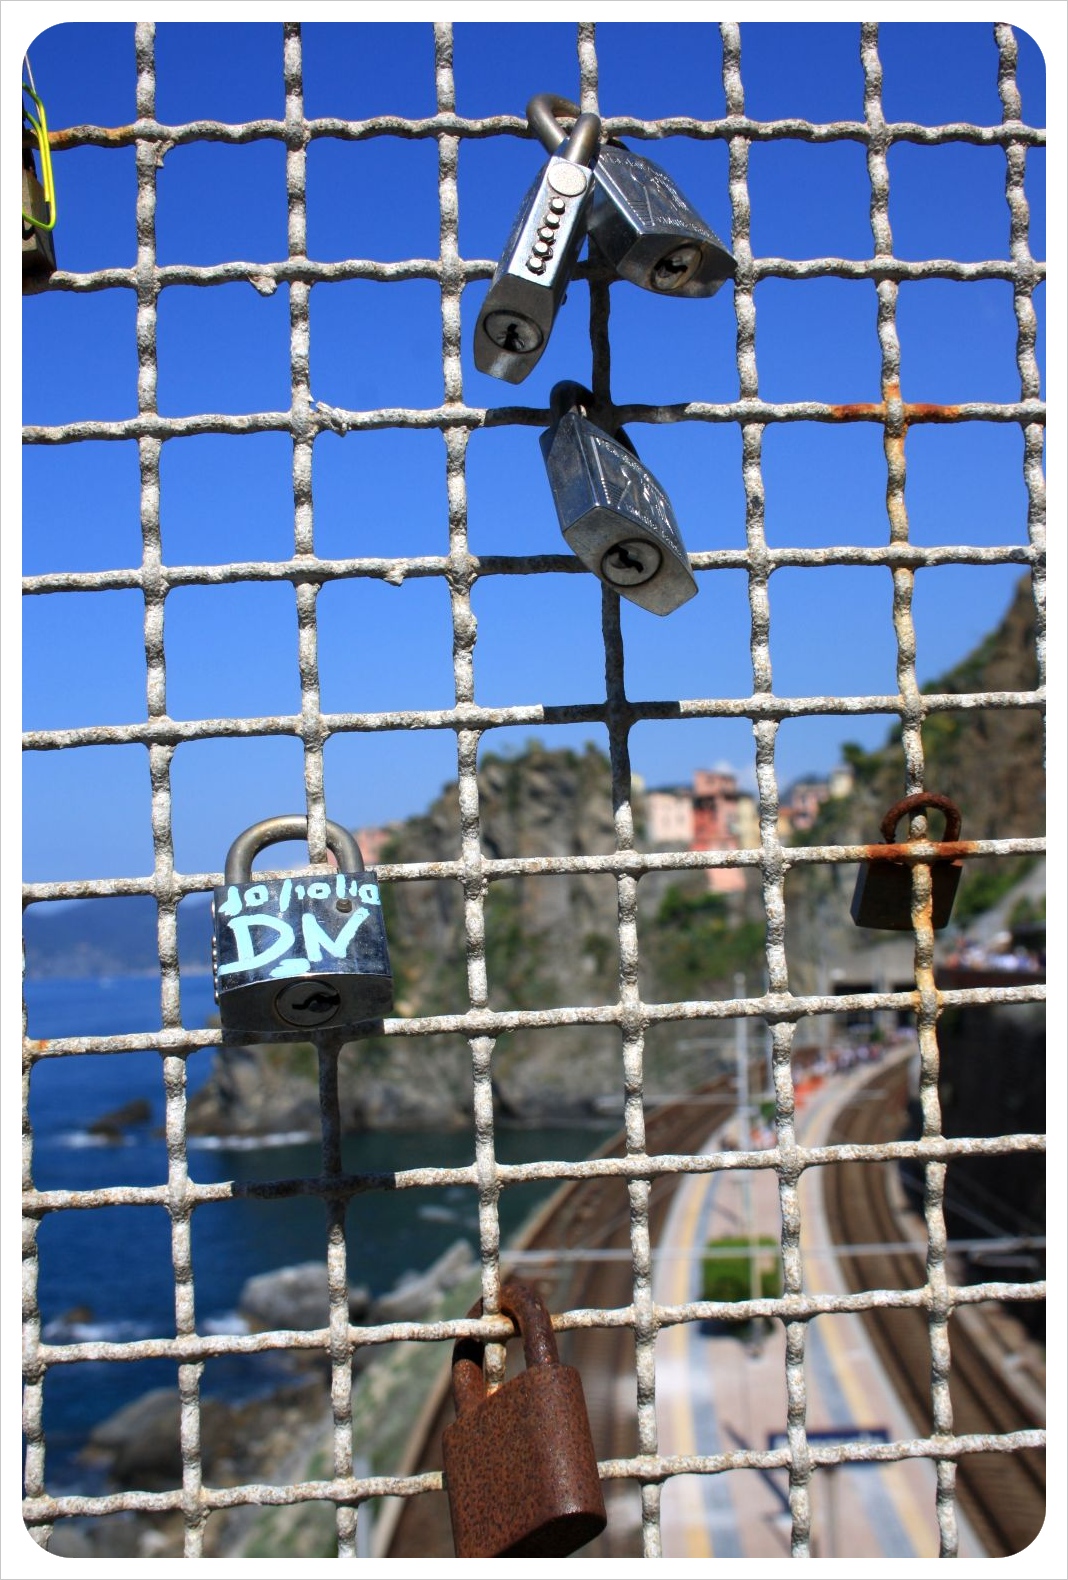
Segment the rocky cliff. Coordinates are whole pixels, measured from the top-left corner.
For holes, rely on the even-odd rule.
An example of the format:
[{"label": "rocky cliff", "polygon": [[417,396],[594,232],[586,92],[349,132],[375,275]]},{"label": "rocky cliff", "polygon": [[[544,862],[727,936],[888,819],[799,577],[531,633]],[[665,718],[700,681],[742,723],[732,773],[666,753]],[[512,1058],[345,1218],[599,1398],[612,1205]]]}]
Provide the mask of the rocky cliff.
[{"label": "rocky cliff", "polygon": [[[930,715],[922,726],[926,788],[950,796],[962,813],[962,839],[1040,837],[1046,828],[1043,717],[1037,709],[963,709]],[[846,975],[866,975],[863,959],[894,935],[855,929],[848,915],[857,871],[853,865],[798,869],[787,882],[787,950],[795,992],[817,988],[817,961],[846,964]],[[809,845],[878,842],[882,817],[905,793],[905,766],[899,725],[895,725],[882,748],[871,753],[850,745],[843,750],[855,773],[852,795],[825,802],[815,823],[798,841]],[[958,666],[924,687],[927,694],[1034,690],[1038,680],[1035,652],[1035,615],[1029,575],[1021,578],[1003,621]],[[963,929],[1007,894],[1039,861],[1025,857],[983,858],[966,862],[953,910],[952,927]],[[942,831],[941,814],[931,813],[931,827],[936,836]],[[908,834],[903,821],[898,834]]]},{"label": "rocky cliff", "polygon": [[[616,884],[611,874],[581,873],[496,880],[485,899],[485,946],[490,1008],[504,1010],[613,1003],[618,995]],[[482,839],[487,858],[573,856],[611,852],[615,846],[609,763],[599,751],[550,750],[534,741],[518,756],[484,756],[478,778]],[[729,995],[737,971],[757,990],[763,962],[764,926],[755,876],[744,894],[711,894],[701,874],[649,875],[640,884],[639,925],[643,997],[652,1002]],[[1043,787],[1040,715],[1035,711],[991,709],[933,716],[923,730],[929,786],[955,797],[963,811],[966,838],[1034,834],[1042,830]],[[341,1058],[343,1122],[350,1129],[470,1124],[471,1054],[463,1037],[376,1037],[349,1044]],[[591,1111],[623,1114],[619,1031],[609,1025],[511,1031],[496,1041],[492,1075],[499,1114],[519,1122],[566,1121]],[[459,882],[437,879],[385,884],[382,889],[399,1017],[463,1013],[468,1007],[463,892]],[[191,1103],[192,1128],[207,1132],[319,1131],[316,1062],[312,1046],[222,1050],[212,1079]],[[793,991],[814,991],[829,959],[857,962],[874,936],[853,928],[848,911],[856,868],[838,866],[791,873],[787,885],[787,950]],[[825,804],[808,843],[860,843],[877,838],[882,815],[903,794],[904,768],[898,730],[879,752],[848,749],[856,777],[854,795]],[[1033,610],[1025,581],[1000,627],[930,691],[1023,690],[1034,686]],[[400,825],[381,859],[393,863],[455,861],[461,852],[457,787],[453,784],[422,814]],[[655,1092],[684,1090],[709,1077],[711,1040],[666,1024],[647,1035],[647,1077]],[[996,899],[1020,874],[1024,861],[973,863],[962,882],[958,911]],[[640,832],[643,811],[640,794],[634,803]]]},{"label": "rocky cliff", "polygon": [[[612,875],[580,873],[501,880],[491,884],[485,900],[485,944],[490,1006],[497,1011],[612,1002],[617,998],[616,885]],[[599,751],[548,750],[534,741],[517,757],[485,756],[478,773],[483,850],[487,858],[572,856],[611,852],[615,845],[609,764]],[[348,1045],[340,1061],[343,1116],[347,1129],[470,1123],[471,1055],[465,1038],[451,1036],[375,1037]],[[518,1030],[496,1040],[492,1077],[500,1115],[507,1119],[563,1121],[585,1114],[601,1101],[623,1107],[618,1031],[608,1026],[569,1026],[545,1030]],[[463,890],[455,880],[386,883],[382,887],[398,1017],[462,1013],[469,1007]],[[193,1128],[218,1132],[318,1128],[313,1049],[275,1048],[221,1050],[212,1079],[190,1105]],[[381,858],[392,863],[453,861],[461,854],[457,785],[450,784],[427,811],[399,826]]]}]

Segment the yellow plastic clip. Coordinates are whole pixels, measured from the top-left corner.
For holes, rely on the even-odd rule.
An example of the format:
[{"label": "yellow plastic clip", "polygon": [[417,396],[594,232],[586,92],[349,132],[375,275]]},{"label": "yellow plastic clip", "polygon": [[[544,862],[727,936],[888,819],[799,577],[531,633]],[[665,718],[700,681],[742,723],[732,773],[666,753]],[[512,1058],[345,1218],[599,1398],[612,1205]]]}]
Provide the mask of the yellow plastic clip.
[{"label": "yellow plastic clip", "polygon": [[23,221],[43,231],[51,231],[55,226],[57,213],[52,165],[45,109],[43,104],[33,87],[23,81],[22,86],[24,95],[29,95],[37,112],[36,117],[23,103],[23,118],[35,135],[41,158],[41,173],[44,198],[50,217],[46,220],[41,220],[22,211]]}]

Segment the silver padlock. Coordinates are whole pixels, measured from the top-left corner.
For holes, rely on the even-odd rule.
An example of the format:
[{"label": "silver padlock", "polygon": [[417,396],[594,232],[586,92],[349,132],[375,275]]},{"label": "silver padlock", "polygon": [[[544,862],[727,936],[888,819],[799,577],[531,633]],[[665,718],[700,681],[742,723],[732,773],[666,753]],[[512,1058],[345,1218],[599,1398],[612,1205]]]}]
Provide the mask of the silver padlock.
[{"label": "silver padlock", "polygon": [[[596,190],[587,230],[619,277],[658,294],[688,297],[710,296],[735,275],[736,261],[724,243],[697,213],[665,170],[615,141],[602,145],[595,167]],[[557,112],[572,116],[579,112],[572,102],[549,93],[533,97],[527,108],[528,121],[550,153],[568,136],[556,119]]]},{"label": "silver padlock", "polygon": [[531,371],[545,350],[557,312],[586,235],[586,220],[593,195],[592,164],[599,148],[600,122],[596,115],[580,114],[570,137],[546,164],[524,200],[483,304],[475,330],[474,364],[482,372],[512,383],[521,382]]},{"label": "silver padlock", "polygon": [[696,595],[697,587],[669,499],[654,475],[644,466],[622,428],[609,431],[591,417],[595,402],[590,391],[571,381],[557,384],[551,392],[552,425],[539,440],[563,536],[577,557],[619,595],[657,614],[666,615]]},{"label": "silver padlock", "polygon": [[227,853],[223,886],[214,890],[212,955],[216,998],[223,1028],[252,1035],[266,1031],[345,1030],[381,1017],[392,1009],[392,981],[376,873],[364,869],[362,854],[354,837],[340,825],[326,821],[327,844],[338,860],[338,871],[319,870],[276,879],[252,878],[251,863],[256,854],[271,843],[307,837],[307,817],[287,815],[261,821],[240,834]]}]

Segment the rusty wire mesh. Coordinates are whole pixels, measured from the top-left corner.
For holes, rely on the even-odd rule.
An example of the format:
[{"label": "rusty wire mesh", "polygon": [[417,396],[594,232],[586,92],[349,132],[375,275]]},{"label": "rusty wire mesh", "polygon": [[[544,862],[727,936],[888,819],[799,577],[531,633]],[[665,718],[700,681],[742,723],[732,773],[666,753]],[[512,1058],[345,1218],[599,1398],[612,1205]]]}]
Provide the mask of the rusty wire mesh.
[{"label": "rusty wire mesh", "polygon": [[[246,1335],[196,1333],[190,1230],[197,1206],[230,1197],[232,1186],[191,1180],[186,1147],[186,1057],[221,1035],[183,1026],[177,944],[177,904],[221,882],[221,873],[176,871],[171,829],[171,766],[186,741],[295,734],[302,742],[312,855],[324,849],[324,743],[337,733],[435,729],[455,733],[461,826],[457,861],[380,866],[384,881],[460,883],[465,898],[468,1010],[385,1022],[389,1037],[460,1032],[470,1040],[475,1158],[470,1168],[405,1170],[394,1178],[397,1189],[456,1183],[477,1190],[485,1306],[498,1308],[500,1239],[499,1190],[518,1181],[616,1176],[628,1182],[633,1298],[628,1308],[557,1313],[557,1327],[627,1326],[635,1332],[639,1457],[602,1464],[602,1475],[640,1484],[645,1556],[658,1556],[661,1487],[676,1474],[789,1467],[794,1555],[808,1555],[813,1467],[867,1459],[933,1458],[938,1469],[937,1514],[943,1555],[956,1552],[955,1462],[985,1446],[1009,1453],[1044,1441],[1035,1430],[981,1440],[955,1435],[948,1391],[948,1319],[957,1306],[993,1298],[1041,1299],[1042,1283],[954,1286],[947,1275],[942,1191],[946,1162],[957,1155],[1040,1149],[1036,1135],[943,1140],[937,1094],[939,1004],[1021,1003],[1042,998],[1037,987],[935,990],[931,930],[916,930],[916,993],[799,996],[790,991],[784,941],[785,875],[794,866],[858,861],[862,847],[785,847],[777,831],[776,731],[785,718],[879,712],[900,718],[909,792],[924,785],[922,721],[940,711],[1043,708],[1044,691],[925,694],[916,679],[912,597],[916,570],[941,563],[1028,566],[1038,615],[1037,658],[1043,675],[1044,547],[1043,436],[1033,292],[1045,273],[1029,252],[1025,158],[1045,137],[1021,121],[1013,30],[998,25],[991,57],[1004,107],[1001,126],[889,124],[883,115],[877,26],[862,24],[863,122],[758,121],[746,116],[739,27],[723,24],[724,120],[609,118],[607,133],[723,140],[729,147],[739,398],[726,403],[620,407],[621,421],[736,424],[741,431],[747,548],[692,552],[696,574],[741,568],[748,576],[753,684],[751,696],[631,702],[625,695],[618,599],[603,594],[606,696],[595,703],[485,707],[474,702],[472,587],[477,578],[581,571],[569,555],[472,557],[467,546],[465,455],[471,434],[487,423],[544,427],[546,412],[512,405],[488,411],[465,403],[460,364],[462,289],[493,274],[495,259],[462,259],[457,238],[457,161],[464,139],[524,135],[527,123],[515,114],[470,121],[455,113],[450,26],[434,26],[437,114],[424,120],[305,118],[299,26],[284,26],[285,119],[161,126],[155,118],[154,27],[135,28],[137,122],[124,128],[81,126],[53,134],[53,148],[134,146],[137,172],[137,264],[53,277],[53,292],[134,291],[137,300],[138,412],[130,418],[27,428],[29,445],[135,439],[140,454],[142,563],[125,568],[27,577],[24,592],[35,597],[131,588],[143,593],[148,710],[145,722],[31,731],[29,751],[134,743],[148,748],[155,861],[151,874],[28,884],[26,903],[142,893],[156,899],[163,1031],[24,1042],[25,1095],[37,1061],[158,1047],[165,1071],[167,1184],[80,1191],[35,1191],[32,1135],[24,1103],[26,1523],[43,1546],[55,1522],[77,1515],[181,1510],[187,1557],[201,1555],[205,1522],[214,1510],[326,1500],[336,1507],[338,1555],[354,1555],[358,1506],[387,1493],[407,1498],[441,1485],[439,1476],[360,1477],[351,1440],[351,1358],[355,1347],[413,1339],[446,1346],[460,1332],[496,1333],[492,1320],[350,1326],[344,1230],[345,1201],[372,1183],[342,1173],[334,1039],[321,1042],[323,1166],[319,1179],[277,1183],[277,1190],[321,1195],[328,1214],[329,1329]],[[716,1314],[707,1301],[666,1308],[653,1299],[647,1205],[653,1179],[725,1168],[778,1172],[785,1282],[782,1298],[757,1305],[782,1317],[787,1331],[787,1447],[714,1456],[666,1457],[657,1452],[654,1345],[659,1330]],[[45,1343],[36,1299],[36,1230],[45,1214],[115,1204],[163,1206],[169,1214],[176,1300],[175,1336],[129,1342]],[[321,710],[315,597],[325,584],[349,578],[444,578],[451,597],[455,705],[431,712],[333,713]],[[178,1362],[183,1480],[176,1491],[54,1497],[47,1489],[42,1398],[52,1368],[152,1357]],[[496,1156],[490,1067],[495,1038],[511,1029],[596,1023],[619,1027],[626,1089],[626,1156],[575,1163],[501,1164]],[[174,588],[254,581],[291,583],[299,616],[300,714],[173,721],[167,714],[164,608]],[[476,754],[485,733],[507,725],[601,723],[609,733],[617,849],[605,856],[487,859],[481,847]],[[598,871],[616,878],[620,967],[618,999],[611,1004],[503,1012],[490,1009],[484,943],[486,886],[502,877]],[[327,1349],[332,1363],[333,1461],[330,1478],[293,1485],[206,1486],[200,1456],[200,1376],[206,1358],[266,1350]],[[659,1023],[744,1018],[770,1025],[777,1143],[767,1152],[647,1156],[642,1058],[646,1028]],[[444,439],[450,551],[447,557],[320,559],[314,551],[311,462],[318,435],[374,428],[437,429]],[[905,1009],[917,1006],[924,1133],[919,1141],[858,1148],[798,1146],[790,1057],[796,1025],[807,1016],[851,1009]],[[934,1437],[905,1443],[819,1447],[806,1443],[806,1322],[820,1312],[869,1309],[878,1303],[926,1307],[932,1344]],[[291,409],[165,418],[156,410],[158,293],[176,284],[208,287],[237,280],[289,292]],[[178,566],[165,563],[160,530],[161,446],[195,434],[287,433],[292,439],[293,553],[291,560]],[[925,1288],[837,1297],[804,1293],[798,1184],[805,1168],[849,1157],[922,1159],[926,1169],[928,1250]],[[760,848],[728,852],[642,853],[636,847],[627,736],[637,722],[665,718],[748,718],[756,736]],[[414,280],[440,284],[444,402],[435,408],[343,411],[311,401],[309,295],[339,280]],[[766,917],[766,992],[744,999],[646,1005],[638,989],[637,890],[643,874],[731,865],[760,871]],[[769,578],[778,566],[884,565],[893,571],[898,692],[886,695],[779,698],[771,688]],[[386,264],[360,258],[321,264],[306,256],[305,160],[310,141],[387,136],[437,141],[440,256]],[[264,138],[285,143],[289,255],[278,262],[156,265],[156,173],[168,148],[198,141],[245,144]],[[764,537],[761,450],[767,425],[802,422],[877,424],[884,438],[890,541],[880,547],[771,548]],[[773,278],[871,280],[877,288],[882,401],[866,406],[766,402],[757,392],[755,287]],[[904,492],[906,427],[981,421],[1020,427],[1029,522],[1026,547],[923,547],[910,542]],[[896,305],[903,280],[1011,281],[1018,329],[1019,400],[924,407],[901,400]],[[874,247],[871,259],[753,257],[747,167],[753,142],[860,143],[867,151]],[[887,150],[900,141],[929,146],[961,141],[1004,149],[1011,256],[983,262],[897,260],[889,228]],[[594,391],[607,396],[609,349],[607,284],[590,274]],[[576,30],[583,108],[597,108],[598,63],[593,25]],[[973,855],[1009,856],[1043,851],[1038,838],[978,841]]]}]

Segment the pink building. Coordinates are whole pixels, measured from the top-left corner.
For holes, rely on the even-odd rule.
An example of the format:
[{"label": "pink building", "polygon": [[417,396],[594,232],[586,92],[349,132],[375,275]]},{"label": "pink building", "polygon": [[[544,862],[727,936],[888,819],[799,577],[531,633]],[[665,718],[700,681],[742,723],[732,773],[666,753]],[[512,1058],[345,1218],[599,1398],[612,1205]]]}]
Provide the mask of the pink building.
[{"label": "pink building", "polygon": [[382,851],[393,831],[388,827],[364,827],[355,830],[355,837],[362,853],[366,867],[375,867],[381,857]]},{"label": "pink building", "polygon": [[[647,831],[650,843],[695,851],[712,850],[737,850],[743,844],[756,843],[751,831],[755,827],[752,798],[739,790],[736,775],[729,770],[696,770],[691,787],[673,786],[648,792],[646,796]],[[716,892],[736,892],[744,887],[744,873],[739,869],[710,869],[707,875],[709,887]]]},{"label": "pink building", "polygon": [[[739,846],[738,834],[740,794],[735,773],[729,771],[700,769],[695,771],[693,783],[693,805],[694,825],[691,849],[716,851],[737,850]],[[743,871],[737,868],[710,869],[707,876],[710,889],[716,892],[735,892],[744,888],[745,880]]]},{"label": "pink building", "polygon": [[693,794],[687,786],[664,788],[647,792],[645,800],[648,841],[654,845],[665,844],[687,849],[692,847],[694,828]]},{"label": "pink building", "polygon": [[831,786],[824,780],[799,780],[790,786],[780,809],[780,825],[784,827],[784,831],[804,831],[812,827],[822,805],[831,795]]}]

